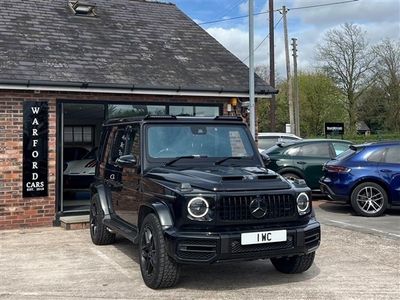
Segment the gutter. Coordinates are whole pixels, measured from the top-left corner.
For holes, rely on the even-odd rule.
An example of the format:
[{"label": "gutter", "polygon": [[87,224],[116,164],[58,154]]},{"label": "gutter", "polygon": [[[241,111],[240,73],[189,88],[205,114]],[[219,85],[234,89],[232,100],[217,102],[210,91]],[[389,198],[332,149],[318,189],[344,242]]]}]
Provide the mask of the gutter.
[{"label": "gutter", "polygon": [[[247,90],[215,88],[203,88],[199,89],[194,87],[184,87],[178,86],[178,88],[146,86],[138,86],[126,84],[104,84],[81,82],[64,82],[28,80],[0,80],[0,89],[7,90],[41,91],[68,92],[91,93],[103,93],[126,94],[137,94],[141,95],[146,94],[176,96],[195,96],[218,97],[240,97],[249,98],[249,91]],[[262,90],[260,89],[256,91],[256,97],[269,98],[272,94],[276,94],[278,91],[272,88],[269,90]]]}]

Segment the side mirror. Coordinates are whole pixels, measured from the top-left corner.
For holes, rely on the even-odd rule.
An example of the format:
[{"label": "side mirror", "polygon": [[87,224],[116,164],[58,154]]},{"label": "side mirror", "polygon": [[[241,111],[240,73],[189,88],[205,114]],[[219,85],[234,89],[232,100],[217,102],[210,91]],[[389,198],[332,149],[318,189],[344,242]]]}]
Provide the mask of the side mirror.
[{"label": "side mirror", "polygon": [[269,165],[271,161],[270,157],[266,154],[262,152],[261,154],[260,152],[260,154],[265,166],[268,166]]},{"label": "side mirror", "polygon": [[135,156],[133,155],[123,155],[116,159],[116,164],[121,167],[135,167],[137,164],[137,160]]}]

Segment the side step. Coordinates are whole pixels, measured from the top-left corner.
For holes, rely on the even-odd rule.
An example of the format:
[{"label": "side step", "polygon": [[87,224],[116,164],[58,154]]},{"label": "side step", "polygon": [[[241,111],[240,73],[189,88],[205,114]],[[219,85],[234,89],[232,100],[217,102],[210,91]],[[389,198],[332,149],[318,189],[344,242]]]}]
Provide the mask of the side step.
[{"label": "side step", "polygon": [[60,217],[60,226],[67,230],[71,230],[86,229],[90,227],[89,215],[77,215],[75,216],[64,216]]},{"label": "side step", "polygon": [[103,219],[103,224],[113,231],[114,231],[119,234],[130,240],[134,243],[137,243],[138,237],[138,230],[128,225],[122,224],[119,222],[115,220],[111,219]]}]

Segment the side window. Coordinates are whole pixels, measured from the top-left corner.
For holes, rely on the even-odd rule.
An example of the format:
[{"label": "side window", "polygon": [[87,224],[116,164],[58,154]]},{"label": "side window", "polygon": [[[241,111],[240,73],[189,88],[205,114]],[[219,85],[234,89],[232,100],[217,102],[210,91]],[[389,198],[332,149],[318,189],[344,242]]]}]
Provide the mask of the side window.
[{"label": "side window", "polygon": [[315,143],[313,144],[307,144],[302,146],[301,149],[301,154],[302,156],[311,157],[324,157],[328,158],[330,157],[330,153],[329,144],[327,143]]},{"label": "side window", "polygon": [[285,151],[284,154],[284,155],[293,156],[298,156],[300,152],[300,147],[291,147]]},{"label": "side window", "polygon": [[128,127],[126,137],[126,150],[124,154],[128,155],[131,154],[135,156],[138,161],[140,158],[140,127],[137,123],[135,125]]},{"label": "side window", "polygon": [[344,143],[337,142],[333,142],[332,144],[335,152],[336,157],[337,156],[346,151],[349,149],[349,145]]},{"label": "side window", "polygon": [[382,162],[383,158],[383,155],[386,149],[384,148],[376,150],[375,151],[371,153],[367,159],[367,161],[372,162]]},{"label": "side window", "polygon": [[392,146],[394,147],[387,148],[387,150],[384,161],[387,163],[398,164],[400,164],[400,146]]},{"label": "side window", "polygon": [[116,132],[115,133],[114,140],[112,145],[111,152],[109,156],[109,160],[108,160],[110,164],[115,164],[116,159],[123,155],[125,151],[126,141],[126,134],[125,128],[118,128]]}]

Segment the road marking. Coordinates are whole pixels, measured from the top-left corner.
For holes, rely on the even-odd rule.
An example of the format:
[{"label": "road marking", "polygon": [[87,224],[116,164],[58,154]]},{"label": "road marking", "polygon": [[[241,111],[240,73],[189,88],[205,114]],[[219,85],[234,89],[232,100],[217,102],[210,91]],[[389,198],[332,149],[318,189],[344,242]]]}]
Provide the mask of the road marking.
[{"label": "road marking", "polygon": [[362,226],[358,225],[350,224],[345,222],[333,220],[328,219],[328,221],[335,223],[336,223],[350,227],[353,227],[360,228],[373,231],[387,235],[392,236],[399,238],[400,238],[400,235],[389,232],[384,231],[372,228]]},{"label": "road marking", "polygon": [[93,249],[89,249],[93,252],[98,256],[104,261],[121,273],[127,277],[131,279],[133,278],[131,273],[123,268],[117,263],[112,259],[102,252],[96,248],[91,248]]}]

